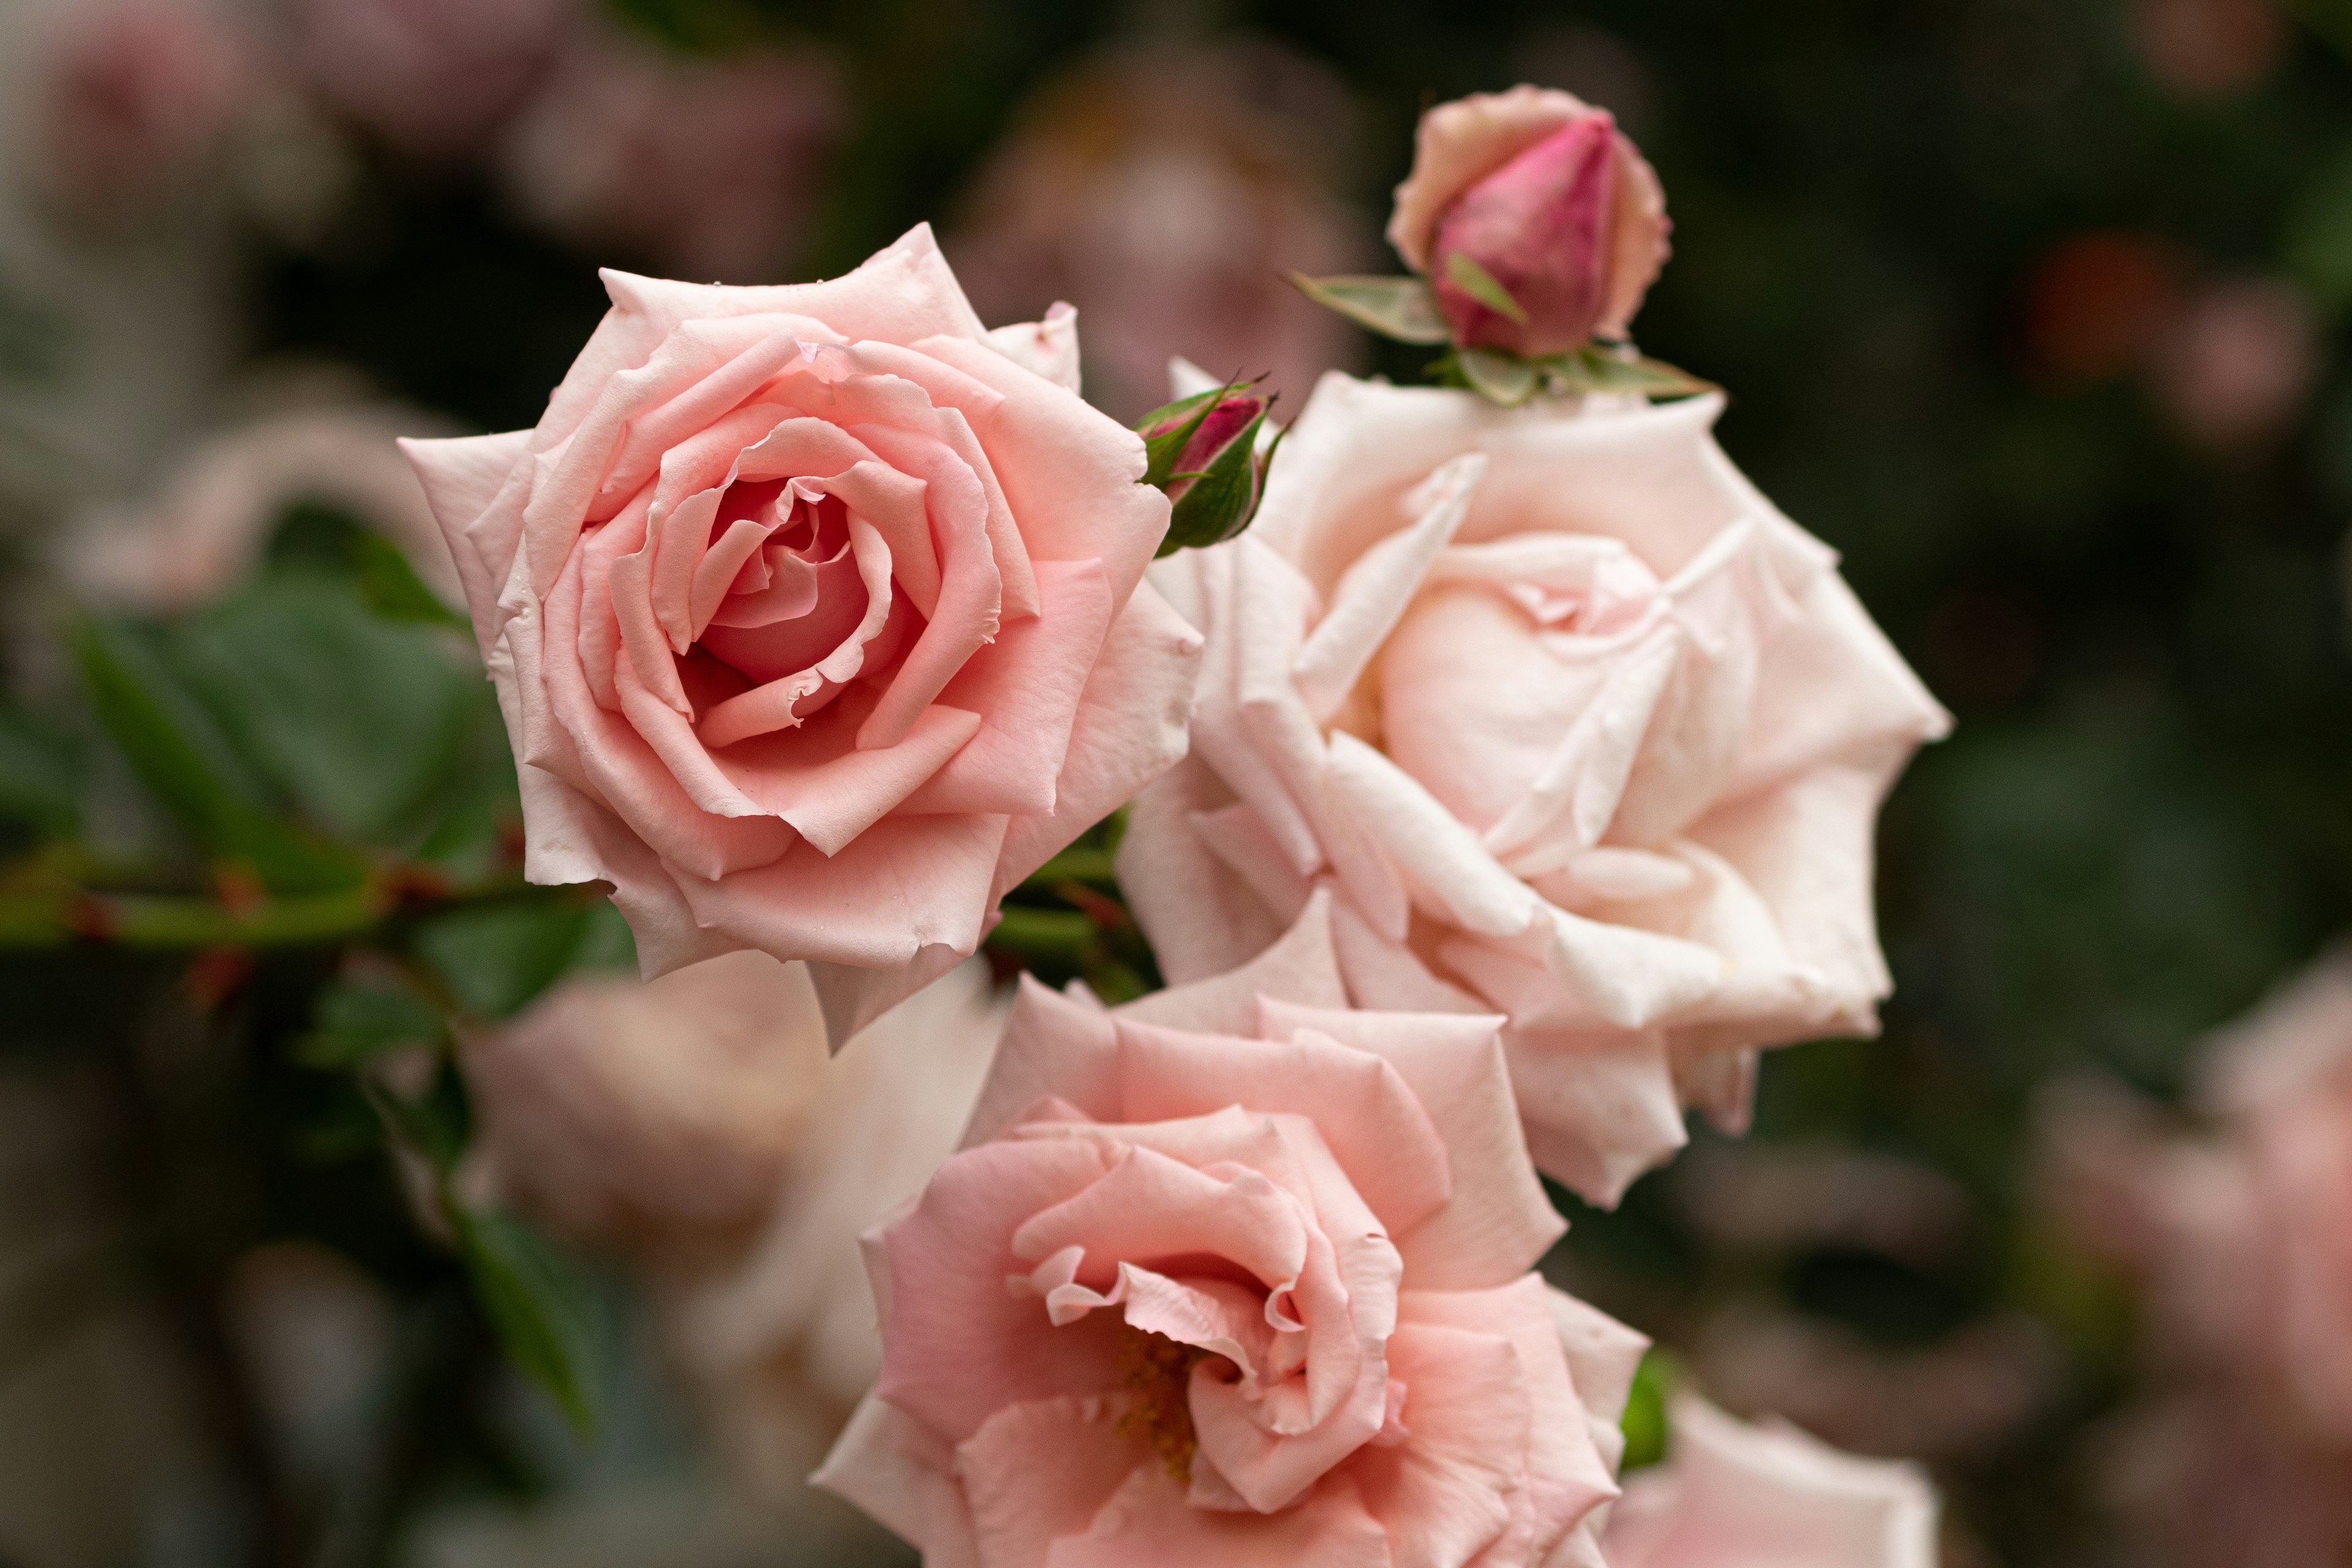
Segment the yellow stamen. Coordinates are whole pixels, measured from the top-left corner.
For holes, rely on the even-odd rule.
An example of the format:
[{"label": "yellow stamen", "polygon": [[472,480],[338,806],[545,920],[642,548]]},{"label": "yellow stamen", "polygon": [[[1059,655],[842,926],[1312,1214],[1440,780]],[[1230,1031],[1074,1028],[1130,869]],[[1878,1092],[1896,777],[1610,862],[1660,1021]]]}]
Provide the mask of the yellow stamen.
[{"label": "yellow stamen", "polygon": [[1141,1438],[1160,1458],[1170,1478],[1189,1485],[1191,1464],[1198,1444],[1189,1405],[1189,1385],[1192,1368],[1208,1352],[1158,1334],[1122,1325],[1120,1342],[1122,1386],[1132,1397],[1115,1427],[1119,1436]]}]

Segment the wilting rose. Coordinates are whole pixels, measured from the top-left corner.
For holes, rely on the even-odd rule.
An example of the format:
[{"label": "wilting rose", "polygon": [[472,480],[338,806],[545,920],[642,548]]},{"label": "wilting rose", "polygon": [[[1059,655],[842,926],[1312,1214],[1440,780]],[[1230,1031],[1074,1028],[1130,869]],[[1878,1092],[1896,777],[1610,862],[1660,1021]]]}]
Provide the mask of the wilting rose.
[{"label": "wilting rose", "polygon": [[[1622,338],[1670,250],[1663,190],[1650,167],[1608,113],[1564,92],[1523,85],[1502,94],[1477,94],[1439,106],[1423,115],[1412,174],[1398,188],[1388,237],[1411,267],[1429,275],[1456,342],[1535,356],[1573,351],[1595,335]],[[1465,257],[1502,286],[1528,319],[1517,321],[1465,291],[1452,272],[1454,257]]]},{"label": "wilting rose", "polygon": [[294,0],[289,14],[293,57],[310,83],[334,106],[405,153],[443,158],[473,151],[511,113],[548,68],[561,35],[582,8],[578,0]]},{"label": "wilting rose", "polygon": [[1718,399],[1628,408],[1501,410],[1465,392],[1394,387],[1332,374],[1289,431],[1253,530],[1232,544],[1170,558],[1153,576],[1208,637],[1190,759],[1138,799],[1120,861],[1122,882],[1171,980],[1216,973],[1262,946],[1322,880],[1337,886],[1349,991],[1358,1005],[1503,1012],[1518,1101],[1538,1164],[1598,1202],[1682,1142],[1685,1100],[1735,1123],[1744,1113],[1753,1048],[1830,1034],[1869,1035],[1888,984],[1872,913],[1873,829],[1877,802],[1915,746],[1948,721],[1837,576],[1834,555],[1758,494],[1711,439]]},{"label": "wilting rose", "polygon": [[821,53],[771,51],[702,57],[670,52],[616,26],[583,23],[569,30],[551,66],[505,133],[500,166],[510,198],[530,217],[587,247],[618,247],[686,277],[739,282],[764,281],[793,258],[814,205],[824,161],[843,125],[844,107],[833,61]]},{"label": "wilting rose", "polygon": [[449,540],[520,764],[530,877],[545,882],[612,881],[649,976],[735,947],[809,959],[836,1039],[976,948],[1001,894],[1181,754],[1199,638],[1139,579],[1168,522],[1167,499],[1144,485],[1141,440],[1011,356],[1071,339],[1023,326],[992,346],[923,227],[829,283],[757,289],[696,286],[606,273],[613,307],[533,431],[407,446]]},{"label": "wilting rose", "polygon": [[111,221],[175,195],[179,186],[217,162],[262,73],[254,49],[231,19],[205,0],[106,0],[103,4],[68,8],[44,44],[34,87],[36,179],[55,205],[76,218]]},{"label": "wilting rose", "polygon": [[1047,85],[1025,105],[1018,124],[983,164],[948,248],[985,314],[1033,313],[1055,298],[1083,300],[1087,313],[1088,384],[1097,403],[1129,421],[1160,404],[1169,357],[1184,354],[1220,376],[1269,373],[1264,389],[1299,397],[1324,369],[1359,361],[1361,337],[1346,321],[1310,303],[1282,280],[1286,271],[1345,272],[1362,268],[1373,248],[1364,218],[1339,200],[1351,110],[1345,87],[1316,62],[1266,44],[1228,44],[1215,47],[1129,49],[1088,60]]},{"label": "wilting rose", "polygon": [[397,438],[439,433],[450,425],[438,416],[391,404],[290,409],[242,423],[201,440],[171,466],[154,496],[136,508],[94,518],[64,542],[64,567],[78,589],[101,601],[163,614],[192,609],[224,595],[259,563],[290,507],[323,502],[379,532],[401,551],[423,582],[453,605],[463,596],[448,551],[410,468],[393,444]]},{"label": "wilting rose", "polygon": [[885,1342],[881,1380],[818,1478],[923,1547],[928,1561],[1008,1568],[1101,1564],[1593,1562],[1592,1510],[1613,1495],[1619,1415],[1643,1342],[1526,1271],[1563,1226],[1543,1198],[1518,1137],[1493,1018],[1340,1011],[1325,901],[1257,966],[1111,1012],[1025,983],[964,1142],[920,1195],[867,1237]]},{"label": "wilting rose", "polygon": [[1746,1425],[1693,1396],[1684,1395],[1672,1407],[1673,1447],[1668,1463],[1627,1479],[1623,1497],[1612,1509],[1602,1546],[1610,1568],[1739,1568],[1766,1563],[1818,1568],[1931,1568],[1937,1562],[1936,1492],[1913,1465],[1858,1458],[1840,1452],[1784,1424]]}]

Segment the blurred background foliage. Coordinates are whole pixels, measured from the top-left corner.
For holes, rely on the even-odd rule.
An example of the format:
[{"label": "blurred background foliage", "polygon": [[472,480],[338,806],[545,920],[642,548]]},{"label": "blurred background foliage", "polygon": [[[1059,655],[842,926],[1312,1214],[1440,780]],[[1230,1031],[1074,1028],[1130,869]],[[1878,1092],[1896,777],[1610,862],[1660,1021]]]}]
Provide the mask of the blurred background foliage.
[{"label": "blurred background foliage", "polygon": [[[1377,232],[1426,103],[1528,79],[1612,107],[1664,179],[1677,253],[1636,325],[1643,349],[1729,387],[1723,444],[1769,496],[1842,552],[1855,590],[1960,721],[1905,777],[1884,818],[1881,915],[1897,987],[1882,1040],[1808,1046],[1768,1058],[1753,1138],[1699,1142],[1610,1215],[1583,1210],[1548,1269],[1666,1346],[1646,1387],[1687,1375],[1738,1410],[1778,1409],[1845,1447],[1925,1459],[1949,1491],[1953,1564],[2121,1563],[2104,1473],[2106,1426],[2140,1376],[2121,1285],[2060,1241],[2039,1205],[2031,1128],[2043,1086],[2089,1068],[2175,1098],[2200,1039],[2352,924],[2352,680],[2344,545],[2352,500],[2352,16],[2336,0],[1838,0],[1067,5],[1060,0],[613,0],[576,103],[616,102],[757,62],[748,98],[801,117],[707,126],[431,134],[347,89],[303,5],[236,96],[268,111],[162,159],[167,190],[114,191],[128,154],[73,163],[38,91],[17,92],[13,205],[0,226],[0,499],[12,703],[0,716],[0,1563],[890,1562],[889,1548],[826,1514],[780,1526],[701,1507],[692,1430],[630,1336],[626,1286],[456,1190],[467,1110],[451,1042],[513,1016],[565,973],[631,963],[626,928],[593,899],[520,883],[511,763],[462,621],[323,468],[252,482],[264,535],[196,590],[130,592],[76,541],[152,503],[205,441],[296,407],[399,406],[419,430],[528,425],[604,308],[595,264],[753,281],[837,274],[916,221],[933,219],[992,321],[1077,303],[1097,398],[1131,417],[1167,353],[1276,375],[1294,409],[1322,364],[1418,377],[1420,354],[1297,312],[1275,270],[1384,269]],[[294,1240],[354,1267],[392,1324],[356,1454],[287,1449],[226,1301]],[[1154,974],[1115,898],[1098,834],[1016,894],[993,958],[1131,994]],[[767,226],[698,239],[625,199],[672,179]],[[8,77],[33,82],[67,8],[9,0]],[[696,158],[792,174],[747,196]],[[589,142],[617,148],[598,171],[545,158]]]}]

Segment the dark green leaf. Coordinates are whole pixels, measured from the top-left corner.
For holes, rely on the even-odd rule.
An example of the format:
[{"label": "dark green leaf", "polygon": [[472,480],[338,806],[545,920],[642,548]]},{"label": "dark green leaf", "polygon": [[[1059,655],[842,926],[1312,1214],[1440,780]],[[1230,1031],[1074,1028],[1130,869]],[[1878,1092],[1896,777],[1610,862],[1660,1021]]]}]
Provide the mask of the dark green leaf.
[{"label": "dark green leaf", "polygon": [[542,896],[444,912],[419,927],[415,948],[467,1013],[485,1018],[503,1018],[520,1009],[570,969],[618,967],[635,963],[625,922],[604,901],[583,902],[576,891],[551,891]]},{"label": "dark green leaf", "polygon": [[446,1039],[443,1021],[437,1010],[410,991],[379,984],[342,983],[323,993],[317,1008],[316,1027],[299,1047],[299,1058],[311,1066],[348,1067],[388,1051],[420,1046],[437,1047]]},{"label": "dark green leaf", "polygon": [[1527,311],[1489,271],[1467,254],[1459,251],[1449,254],[1446,262],[1448,279],[1457,288],[1488,309],[1522,326],[1529,321]]},{"label": "dark green leaf", "polygon": [[470,717],[488,700],[481,681],[436,631],[385,620],[373,612],[353,581],[297,567],[273,573],[181,630],[174,644],[190,681],[257,769],[324,826],[375,843],[394,839],[450,773]]},{"label": "dark green leaf", "polygon": [[1433,344],[1448,342],[1451,333],[1427,280],[1418,277],[1339,276],[1317,279],[1293,272],[1289,280],[1310,299],[1386,337],[1409,343]]},{"label": "dark green leaf", "polygon": [[389,619],[465,628],[467,621],[440,601],[417,575],[404,553],[382,536],[370,531],[356,531],[347,540],[347,547],[359,571],[362,591],[369,606],[378,615]]},{"label": "dark green leaf", "polygon": [[355,887],[366,878],[365,860],[269,816],[263,790],[207,711],[179,682],[146,636],[131,626],[89,616],[74,629],[73,648],[97,716],[142,781],[210,856],[244,864],[271,890],[298,891]]},{"label": "dark green leaf", "polygon": [[504,1211],[478,1211],[457,1208],[451,1215],[477,1293],[509,1358],[554,1398],[577,1433],[586,1435],[596,1427],[594,1373],[604,1331],[593,1286],[578,1267],[528,1225]]},{"label": "dark green leaf", "polygon": [[380,1082],[369,1079],[364,1086],[369,1100],[391,1136],[421,1156],[445,1178],[461,1160],[471,1139],[472,1113],[463,1081],[454,1062],[443,1058],[425,1094],[411,1100]]},{"label": "dark green leaf", "polygon": [[54,731],[16,709],[0,708],[0,818],[27,824],[53,836],[68,836],[77,828],[80,816],[84,778],[80,749],[68,735]]}]

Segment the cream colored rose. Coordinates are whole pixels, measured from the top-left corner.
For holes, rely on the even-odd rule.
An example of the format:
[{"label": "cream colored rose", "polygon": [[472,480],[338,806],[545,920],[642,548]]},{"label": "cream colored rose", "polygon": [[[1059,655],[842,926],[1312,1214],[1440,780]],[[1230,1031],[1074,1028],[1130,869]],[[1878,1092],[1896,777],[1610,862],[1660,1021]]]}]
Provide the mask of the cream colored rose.
[{"label": "cream colored rose", "polygon": [[1796,527],[1738,473],[1711,437],[1720,399],[1633,406],[1496,408],[1465,392],[1403,387],[1327,375],[1287,437],[1253,531],[1233,544],[1163,562],[1153,581],[1207,637],[1190,759],[1139,796],[1121,858],[1122,882],[1172,983],[1228,969],[1269,942],[1323,881],[1338,889],[1342,952],[1356,1005],[1507,1013],[1514,1081],[1538,1164],[1595,1201],[1612,1202],[1632,1177],[1683,1143],[1685,1103],[1735,1123],[1744,1116],[1754,1048],[1825,1035],[1870,1035],[1889,984],[1872,917],[1873,826],[1878,801],[1913,749],[1948,722],[1836,574],[1834,553]]}]

